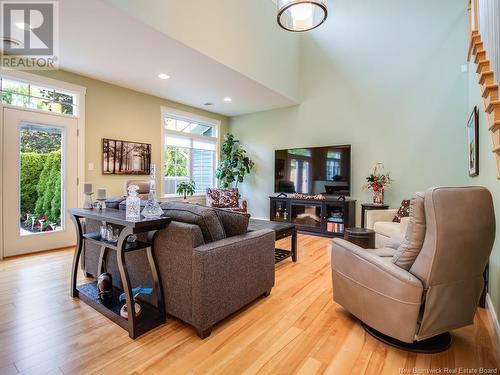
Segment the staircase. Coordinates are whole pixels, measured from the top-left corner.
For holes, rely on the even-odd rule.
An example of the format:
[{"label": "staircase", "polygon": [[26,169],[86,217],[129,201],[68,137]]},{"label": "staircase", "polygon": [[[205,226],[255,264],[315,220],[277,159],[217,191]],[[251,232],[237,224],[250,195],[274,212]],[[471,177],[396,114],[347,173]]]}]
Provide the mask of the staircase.
[{"label": "staircase", "polygon": [[[488,129],[492,137],[492,150],[496,159],[497,171],[497,178],[500,179],[500,103],[498,77],[499,76],[498,67],[500,57],[499,55],[487,50],[488,46],[495,46],[495,43],[500,43],[500,35],[498,35],[498,25],[491,24],[498,21],[495,17],[484,17],[480,20],[481,11],[480,6],[489,7],[499,7],[498,2],[494,3],[487,0],[469,0],[469,33],[470,37],[469,52],[468,56],[469,60],[474,59],[478,76],[478,82],[481,87],[482,95],[488,123]],[[484,29],[485,36],[489,43],[484,43],[481,34],[480,29]],[[489,60],[490,52],[494,61]],[[500,9],[496,9],[493,11],[500,11]]]}]

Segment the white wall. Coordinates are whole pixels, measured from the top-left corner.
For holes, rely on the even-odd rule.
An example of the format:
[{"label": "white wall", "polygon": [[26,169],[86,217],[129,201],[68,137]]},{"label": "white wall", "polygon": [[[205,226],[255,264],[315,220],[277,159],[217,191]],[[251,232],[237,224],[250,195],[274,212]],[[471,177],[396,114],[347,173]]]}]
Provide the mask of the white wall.
[{"label": "white wall", "polygon": [[468,116],[467,73],[461,73],[461,65],[465,63],[467,47],[467,22],[465,2],[453,0],[431,1],[371,0],[330,0],[330,17],[326,24],[306,36],[301,44],[300,89],[303,100],[299,106],[232,118],[230,124],[231,131],[240,139],[256,163],[255,172],[242,187],[243,194],[248,198],[251,213],[258,217],[268,217],[269,207],[268,194],[273,192],[274,149],[339,144],[352,144],[352,193],[359,203],[371,200],[369,193],[361,190],[366,175],[370,173],[375,162],[382,161],[395,179],[393,187],[387,191],[387,201],[394,207],[415,192],[436,185],[458,185],[467,183],[466,135],[464,126]]},{"label": "white wall", "polygon": [[299,96],[298,87],[298,65],[299,35],[287,32],[279,28],[276,22],[276,6],[269,0],[140,0],[103,0],[154,28],[218,61],[296,102]]}]

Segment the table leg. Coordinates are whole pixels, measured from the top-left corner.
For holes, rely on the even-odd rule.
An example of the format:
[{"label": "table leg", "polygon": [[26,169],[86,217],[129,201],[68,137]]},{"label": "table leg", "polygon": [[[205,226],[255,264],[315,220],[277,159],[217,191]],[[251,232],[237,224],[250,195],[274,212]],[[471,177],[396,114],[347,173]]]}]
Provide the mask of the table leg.
[{"label": "table leg", "polygon": [[125,258],[125,252],[124,250],[126,243],[128,237],[133,234],[133,230],[129,227],[125,227],[121,232],[117,244],[117,262],[120,275],[126,299],[127,309],[128,315],[129,337],[133,339],[137,338],[135,308],[135,302],[133,298],[132,290],[129,276]]},{"label": "table leg", "polygon": [[157,230],[153,231],[148,231],[148,242],[152,245],[146,249],[147,256],[152,274],[154,285],[154,289],[157,295],[157,307],[160,312],[162,317],[163,323],[166,321],[166,317],[163,287],[160,281],[158,266],[156,260],[154,252],[154,241],[155,237],[158,232]]},{"label": "table leg", "polygon": [[98,277],[104,272],[105,272],[104,268],[105,264],[105,259],[107,247],[103,245],[101,247],[98,265],[97,273],[96,277]]},{"label": "table leg", "polygon": [[294,229],[291,238],[291,242],[292,260],[293,262],[297,262],[297,231],[298,230]]},{"label": "table leg", "polygon": [[73,258],[73,261],[71,273],[71,277],[70,294],[72,298],[78,297],[79,294],[76,286],[77,284],[77,278],[78,266],[83,246],[84,242],[83,235],[83,230],[81,222],[79,217],[71,215],[71,219],[75,225],[77,236],[77,242]]}]

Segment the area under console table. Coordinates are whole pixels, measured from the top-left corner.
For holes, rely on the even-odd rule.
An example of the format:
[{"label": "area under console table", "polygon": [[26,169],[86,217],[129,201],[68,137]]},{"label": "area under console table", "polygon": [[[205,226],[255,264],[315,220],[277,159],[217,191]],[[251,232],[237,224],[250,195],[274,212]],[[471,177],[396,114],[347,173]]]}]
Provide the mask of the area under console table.
[{"label": "area under console table", "polygon": [[[128,331],[130,337],[133,339],[166,322],[166,316],[162,286],[154,254],[154,239],[157,232],[167,226],[171,221],[170,217],[147,218],[142,217],[136,221],[127,220],[124,210],[108,209],[68,209],[67,211],[75,225],[77,232],[77,244],[74,255],[71,273],[71,297],[80,299],[123,328]],[[126,300],[128,315],[128,319],[123,318],[120,314],[121,303],[118,298],[122,291],[113,286],[113,296],[110,303],[105,303],[98,298],[97,283],[93,282],[77,286],[77,274],[84,241],[90,241],[101,246],[101,250],[98,273],[102,272],[102,262],[108,249],[116,253],[118,268]],[[140,316],[136,317],[131,283],[124,253],[140,250],[145,249],[151,271],[157,302],[157,307],[142,302],[142,312]],[[91,233],[84,233],[82,222],[86,219],[101,221],[120,229],[120,233],[116,243],[103,240],[99,232]],[[130,236],[141,233],[147,234],[147,241],[126,241]]]}]

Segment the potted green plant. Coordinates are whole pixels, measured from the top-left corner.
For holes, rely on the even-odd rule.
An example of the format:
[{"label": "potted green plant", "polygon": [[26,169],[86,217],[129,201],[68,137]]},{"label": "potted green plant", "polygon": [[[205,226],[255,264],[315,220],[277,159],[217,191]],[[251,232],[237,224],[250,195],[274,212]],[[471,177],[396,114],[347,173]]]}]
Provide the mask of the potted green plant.
[{"label": "potted green plant", "polygon": [[192,196],[194,195],[195,191],[195,183],[196,182],[193,181],[189,182],[182,182],[177,185],[176,189],[176,193],[180,195],[183,195],[183,199],[187,201],[187,195]]},{"label": "potted green plant", "polygon": [[228,133],[224,138],[224,142],[222,146],[222,161],[216,171],[216,176],[219,181],[222,188],[233,187],[231,186],[238,187],[238,184],[243,182],[246,175],[250,173],[254,166],[254,162],[246,155],[246,150],[244,150],[237,139],[233,135]]}]

